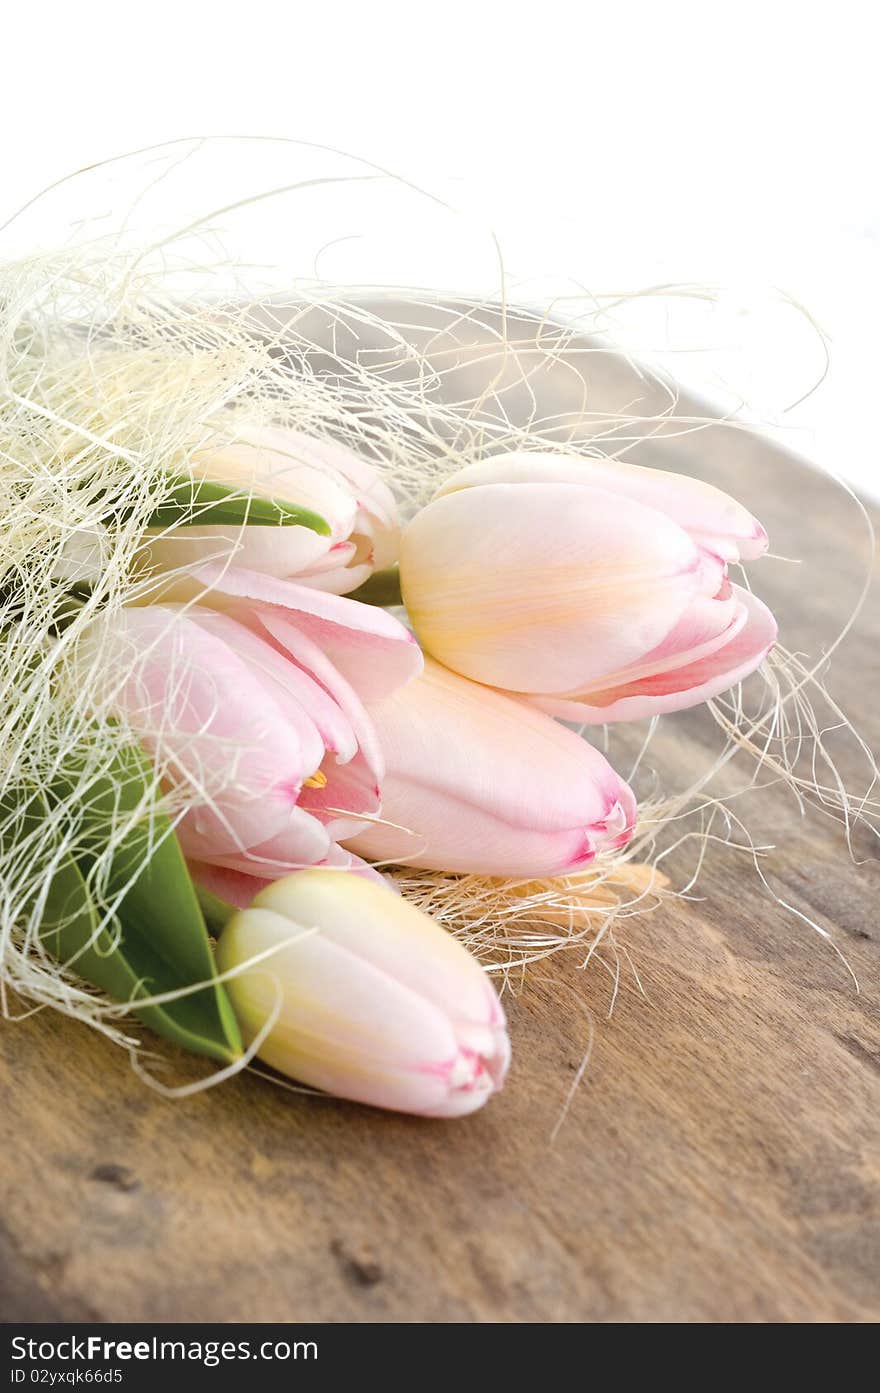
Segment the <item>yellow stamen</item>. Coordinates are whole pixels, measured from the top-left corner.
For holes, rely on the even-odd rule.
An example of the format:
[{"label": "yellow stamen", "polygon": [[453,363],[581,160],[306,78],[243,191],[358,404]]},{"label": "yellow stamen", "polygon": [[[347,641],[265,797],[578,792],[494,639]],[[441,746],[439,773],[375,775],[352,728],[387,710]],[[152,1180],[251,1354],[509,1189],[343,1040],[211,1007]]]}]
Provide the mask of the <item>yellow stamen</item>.
[{"label": "yellow stamen", "polygon": [[328,783],[327,777],[319,768],[314,774],[303,781],[303,787],[318,789],[323,789]]}]

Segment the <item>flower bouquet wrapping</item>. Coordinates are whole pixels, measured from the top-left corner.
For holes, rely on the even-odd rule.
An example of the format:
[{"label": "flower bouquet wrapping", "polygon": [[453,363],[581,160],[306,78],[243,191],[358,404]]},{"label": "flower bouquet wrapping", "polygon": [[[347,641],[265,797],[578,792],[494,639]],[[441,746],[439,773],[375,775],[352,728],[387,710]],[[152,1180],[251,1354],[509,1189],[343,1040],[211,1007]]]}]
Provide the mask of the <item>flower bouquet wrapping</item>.
[{"label": "flower bouquet wrapping", "polygon": [[[53,1006],[105,1033],[161,1088],[161,1039],[213,1061],[212,1083],[260,1058],[280,1076],[362,1102],[442,1118],[473,1112],[504,1082],[511,1054],[501,994],[534,959],[573,949],[581,966],[615,942],[615,927],[692,885],[691,870],[674,887],[663,868],[670,851],[691,836],[700,850],[738,821],[710,782],[734,757],[750,763],[749,783],[772,776],[849,824],[873,809],[840,787],[810,700],[818,669],[779,646],[775,618],[756,592],[768,535],[736,494],[670,469],[632,461],[623,412],[610,429],[581,430],[590,412],[541,418],[509,408],[540,368],[572,351],[571,330],[539,313],[409,293],[390,312],[377,293],[303,284],[281,297],[182,292],[175,278],[193,267],[189,251],[177,261],[102,236],[7,264],[2,276],[0,487],[3,505],[0,790],[3,1014]],[[717,744],[696,774],[671,791],[644,777],[646,752],[661,718],[698,709]],[[497,336],[488,360],[471,347],[475,323]]]}]

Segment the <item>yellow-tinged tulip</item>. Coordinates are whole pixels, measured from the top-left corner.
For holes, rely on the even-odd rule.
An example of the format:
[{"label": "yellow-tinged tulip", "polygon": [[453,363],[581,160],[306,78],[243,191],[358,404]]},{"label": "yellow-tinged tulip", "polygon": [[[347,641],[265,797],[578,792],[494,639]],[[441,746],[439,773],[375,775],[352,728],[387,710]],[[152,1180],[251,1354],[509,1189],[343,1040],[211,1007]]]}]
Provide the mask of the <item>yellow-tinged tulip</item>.
[{"label": "yellow-tinged tulip", "polygon": [[277,1017],[258,1053],[265,1062],[295,1079],[337,1095],[381,1107],[436,1117],[460,1116],[477,1110],[503,1083],[510,1053],[504,1013],[489,979],[468,951],[429,917],[386,887],[343,872],[308,870],[279,880],[260,892],[249,907],[235,915],[221,935],[217,965],[227,977],[226,985],[246,1041],[252,1041],[277,1012]]},{"label": "yellow-tinged tulip", "polygon": [[595,723],[639,719],[692,706],[730,687],[758,667],[777,637],[773,615],[753,594],[728,581],[727,564],[761,556],[768,538],[760,524],[734,499],[708,484],[661,470],[603,460],[539,452],[499,455],[458,471],[407,526],[400,547],[400,586],[414,628],[424,650],[464,677],[508,691],[564,720]]}]

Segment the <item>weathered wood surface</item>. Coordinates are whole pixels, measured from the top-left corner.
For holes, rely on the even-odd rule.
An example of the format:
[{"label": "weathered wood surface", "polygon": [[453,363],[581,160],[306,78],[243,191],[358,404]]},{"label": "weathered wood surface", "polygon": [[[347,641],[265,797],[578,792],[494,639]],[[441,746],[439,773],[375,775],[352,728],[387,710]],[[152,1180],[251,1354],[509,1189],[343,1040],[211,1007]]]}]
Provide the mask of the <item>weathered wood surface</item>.
[{"label": "weathered wood surface", "polygon": [[[48,1012],[0,1029],[0,1304],[5,1319],[549,1321],[861,1321],[880,1317],[880,994],[876,864],[855,867],[833,822],[814,816],[802,821],[790,796],[776,787],[751,800],[751,826],[778,846],[766,867],[779,894],[828,929],[860,980],[860,995],[835,951],[766,895],[746,857],[723,849],[711,856],[696,900],[635,921],[626,939],[650,999],[624,989],[608,1021],[609,978],[563,958],[541,967],[509,1007],[516,1062],[507,1089],[480,1115],[454,1124],[420,1121],[280,1091],[260,1078],[244,1077],[186,1101],[164,1101],[136,1080],[125,1056],[89,1032]],[[739,439],[734,478],[722,450],[711,453],[716,477],[735,489],[768,523],[776,552],[805,557],[803,567],[762,561],[755,583],[779,610],[788,646],[818,654],[857,593],[867,549],[854,510],[821,476]],[[877,748],[878,618],[875,598],[831,666],[832,689]],[[550,1136],[588,1038],[587,1005],[596,1030],[590,1066],[555,1141]],[[686,715],[665,723],[684,760],[709,736],[705,722]],[[843,742],[840,766],[855,779],[857,752]]]}]

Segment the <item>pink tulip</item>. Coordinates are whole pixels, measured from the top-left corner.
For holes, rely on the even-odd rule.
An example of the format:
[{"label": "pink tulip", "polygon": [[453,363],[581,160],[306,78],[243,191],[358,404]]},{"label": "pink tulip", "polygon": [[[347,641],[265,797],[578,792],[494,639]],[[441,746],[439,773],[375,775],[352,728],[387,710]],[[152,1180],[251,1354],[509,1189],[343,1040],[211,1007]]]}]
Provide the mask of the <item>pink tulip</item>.
[{"label": "pink tulip", "polygon": [[381,819],[346,844],[362,856],[451,871],[527,877],[561,875],[586,866],[598,853],[627,843],[637,818],[634,795],[599,752],[574,733],[534,708],[471,682],[428,660],[423,675],[369,708],[386,760]]},{"label": "pink tulip", "polygon": [[247,877],[272,878],[311,864],[349,867],[359,862],[337,844],[379,812],[383,761],[377,737],[362,702],[387,696],[421,668],[421,655],[411,635],[385,611],[286,582],[230,569],[221,575],[202,570],[197,576],[217,608],[201,604],[136,606],[93,626],[89,643],[105,674],[105,699],[111,709],[121,710],[156,762],[168,787],[182,789],[189,806],[178,831],[188,859]]},{"label": "pink tulip", "polygon": [[400,556],[401,587],[412,622],[425,650],[464,676],[517,694],[554,715],[582,723],[633,720],[692,706],[726,689],[754,671],[776,640],[776,622],[761,601],[727,579],[727,563],[759,557],[767,548],[766,532],[744,508],[718,489],[683,476],[616,462],[541,453],[501,455],[457,472],[404,530]]},{"label": "pink tulip", "polygon": [[476,1111],[503,1083],[510,1055],[504,1012],[486,975],[462,945],[418,909],[384,887],[329,871],[306,871],[279,881],[259,894],[252,907],[234,916],[221,934],[217,960],[246,1041],[253,1041],[264,1026],[275,1020],[258,1053],[269,1065],[307,1084],[359,1102],[434,1117],[457,1117]]},{"label": "pink tulip", "polygon": [[[256,875],[216,864],[210,864],[190,858],[188,863],[191,874],[198,884],[227,905],[239,909],[249,908],[259,893],[277,881],[278,875]],[[396,893],[393,880],[352,852],[334,846],[330,867],[389,888]]]},{"label": "pink tulip", "polygon": [[243,528],[216,526],[189,526],[151,541],[147,562],[162,571],[225,557],[233,559],[236,565],[341,595],[357,588],[376,570],[395,562],[400,533],[394,496],[369,463],[344,446],[276,426],[243,426],[231,442],[200,451],[194,461],[194,472],[201,477],[265,497],[274,497],[303,506],[320,515],[330,525],[330,536],[321,535],[303,526],[254,526]]}]

